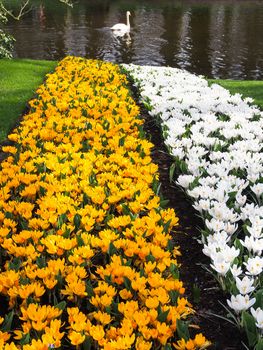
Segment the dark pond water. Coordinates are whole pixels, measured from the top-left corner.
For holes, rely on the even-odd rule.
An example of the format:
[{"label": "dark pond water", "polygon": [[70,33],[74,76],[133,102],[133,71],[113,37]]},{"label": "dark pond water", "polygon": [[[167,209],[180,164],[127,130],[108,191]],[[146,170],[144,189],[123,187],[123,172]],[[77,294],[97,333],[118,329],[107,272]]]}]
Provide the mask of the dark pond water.
[{"label": "dark pond water", "polygon": [[[216,78],[251,79],[263,79],[263,1],[243,0],[211,1],[141,0],[134,1],[94,0],[78,0],[72,9],[53,0],[35,0],[33,9],[20,22],[10,21],[7,29],[14,35],[17,40],[15,47],[15,56],[42,59],[59,59],[67,55],[78,55],[90,58],[97,58],[117,62],[133,63],[143,65],[168,65],[174,67],[184,68],[192,72]],[[127,10],[131,10],[131,35],[120,38],[113,37],[110,28],[113,24],[126,21],[125,14]]]}]

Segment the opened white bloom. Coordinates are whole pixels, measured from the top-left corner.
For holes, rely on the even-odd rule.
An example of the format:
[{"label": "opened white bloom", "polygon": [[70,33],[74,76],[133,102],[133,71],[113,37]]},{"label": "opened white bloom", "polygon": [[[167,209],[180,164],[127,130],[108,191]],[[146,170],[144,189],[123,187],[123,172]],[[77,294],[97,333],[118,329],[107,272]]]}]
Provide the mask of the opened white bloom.
[{"label": "opened white bloom", "polygon": [[230,269],[233,276],[234,278],[235,276],[235,278],[243,273],[242,268],[239,266],[235,264],[230,268]]},{"label": "opened white bloom", "polygon": [[254,278],[250,278],[247,276],[246,276],[242,279],[238,279],[240,278],[236,277],[236,285],[238,289],[241,294],[248,294],[254,291],[255,287],[253,286],[254,282]]},{"label": "opened white bloom", "polygon": [[255,319],[256,321],[256,326],[261,329],[263,329],[263,310],[259,307],[255,310],[252,306],[250,310],[251,312],[251,313]]},{"label": "opened white bloom", "polygon": [[263,183],[260,183],[256,184],[250,187],[252,191],[256,194],[257,198],[260,198],[262,196],[263,192]]},{"label": "opened white bloom", "polygon": [[261,255],[261,254],[263,250],[263,239],[256,239],[255,237],[251,236],[246,236],[244,240],[240,240],[241,244],[248,249],[249,252],[253,252],[255,254]]},{"label": "opened white bloom", "polygon": [[210,231],[216,232],[223,231],[225,227],[225,223],[223,221],[215,219],[216,218],[212,218],[209,222],[209,220],[205,220],[205,223],[207,227]]},{"label": "opened white bloom", "polygon": [[199,200],[194,202],[195,204],[193,206],[196,210],[200,212],[204,211],[208,211],[209,210],[211,206],[211,202],[210,199],[201,199]]},{"label": "opened white bloom", "polygon": [[230,238],[226,232],[225,231],[221,231],[213,234],[210,234],[207,238],[207,243],[210,244],[215,244],[219,247],[225,247],[230,239]]},{"label": "opened white bloom", "polygon": [[249,295],[245,295],[239,294],[235,296],[233,295],[232,295],[230,300],[227,300],[228,305],[237,313],[241,312],[241,311],[249,309],[255,302],[256,300],[257,299],[253,298],[250,299]]},{"label": "opened white bloom", "polygon": [[211,258],[214,259],[213,264],[210,264],[211,267],[217,272],[221,275],[224,276],[226,275],[230,268],[230,262],[225,261],[222,255],[223,254],[218,253],[214,255],[211,255]]},{"label": "opened white bloom", "polygon": [[195,176],[191,175],[180,175],[178,178],[176,183],[182,187],[187,188],[189,187],[190,183],[192,183],[196,178]]},{"label": "opened white bloom", "polygon": [[248,261],[243,265],[245,265],[247,270],[247,274],[255,276],[260,274],[262,272],[263,268],[263,258],[256,256],[257,257],[249,258]]}]

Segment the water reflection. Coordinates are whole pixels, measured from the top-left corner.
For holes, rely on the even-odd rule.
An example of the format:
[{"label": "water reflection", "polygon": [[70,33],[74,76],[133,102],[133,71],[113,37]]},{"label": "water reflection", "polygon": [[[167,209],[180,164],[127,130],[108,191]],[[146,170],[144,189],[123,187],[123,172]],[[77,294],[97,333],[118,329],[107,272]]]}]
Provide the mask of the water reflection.
[{"label": "water reflection", "polygon": [[226,50],[225,32],[226,30],[226,11],[225,6],[221,5],[214,7],[211,11],[209,21],[210,21],[209,26],[209,52],[210,50],[209,60],[211,67],[211,72],[213,77],[218,78],[221,76],[222,68],[224,70],[226,54],[225,56]]},{"label": "water reflection", "polygon": [[182,14],[181,21],[180,25],[178,26],[179,30],[178,31],[179,35],[178,40],[178,51],[175,55],[175,63],[177,63],[180,68],[182,68],[186,69],[190,67],[191,67],[192,62],[191,51],[192,53],[192,49],[191,30],[192,32],[191,23],[191,10],[189,10]]},{"label": "water reflection", "polygon": [[[182,2],[174,0],[136,1],[89,0],[79,0],[73,9],[69,8],[50,0],[43,2],[36,0],[34,9],[19,22],[10,21],[8,26],[9,30],[16,38],[15,56],[20,57],[51,59],[59,59],[67,55],[77,55],[92,58],[98,58],[116,62],[158,65],[167,65],[183,68],[196,73],[216,78],[263,79],[263,42],[262,38],[263,24],[263,3],[254,1],[206,1],[198,2],[186,0]],[[116,37],[110,29],[113,24],[124,21],[127,9],[132,11],[130,34],[122,37]]]}]

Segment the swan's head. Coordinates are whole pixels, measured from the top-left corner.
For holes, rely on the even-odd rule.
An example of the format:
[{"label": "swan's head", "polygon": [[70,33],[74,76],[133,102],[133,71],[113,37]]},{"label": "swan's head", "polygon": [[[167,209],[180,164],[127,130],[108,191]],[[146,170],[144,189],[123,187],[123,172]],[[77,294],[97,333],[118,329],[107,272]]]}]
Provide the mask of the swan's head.
[{"label": "swan's head", "polygon": [[126,14],[127,16],[131,16],[131,15],[130,11],[127,11]]}]

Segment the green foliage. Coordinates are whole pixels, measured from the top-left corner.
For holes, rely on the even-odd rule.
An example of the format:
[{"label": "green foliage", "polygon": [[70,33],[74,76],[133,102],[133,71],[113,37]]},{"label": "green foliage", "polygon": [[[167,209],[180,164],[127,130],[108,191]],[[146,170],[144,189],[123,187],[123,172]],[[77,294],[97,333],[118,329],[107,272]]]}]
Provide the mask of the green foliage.
[{"label": "green foliage", "polygon": [[257,340],[257,330],[254,317],[247,312],[243,310],[242,315],[242,323],[246,333],[248,340],[249,345],[251,348],[256,344]]},{"label": "green foliage", "polygon": [[[31,0],[26,0],[20,4],[19,3],[19,8],[17,13],[15,14],[12,8],[6,7],[5,3],[1,0],[0,1],[0,59],[4,58],[8,58],[8,59],[12,58],[13,45],[15,41],[14,37],[4,31],[3,27],[7,23],[8,17],[12,17],[13,19],[18,20],[27,12],[31,9],[29,7]],[[73,6],[71,0],[58,0],[63,3],[64,3],[69,6]]]},{"label": "green foliage", "polygon": [[6,33],[1,29],[0,30],[0,59],[3,58],[12,58],[12,56],[13,44],[15,40],[10,34]]}]

